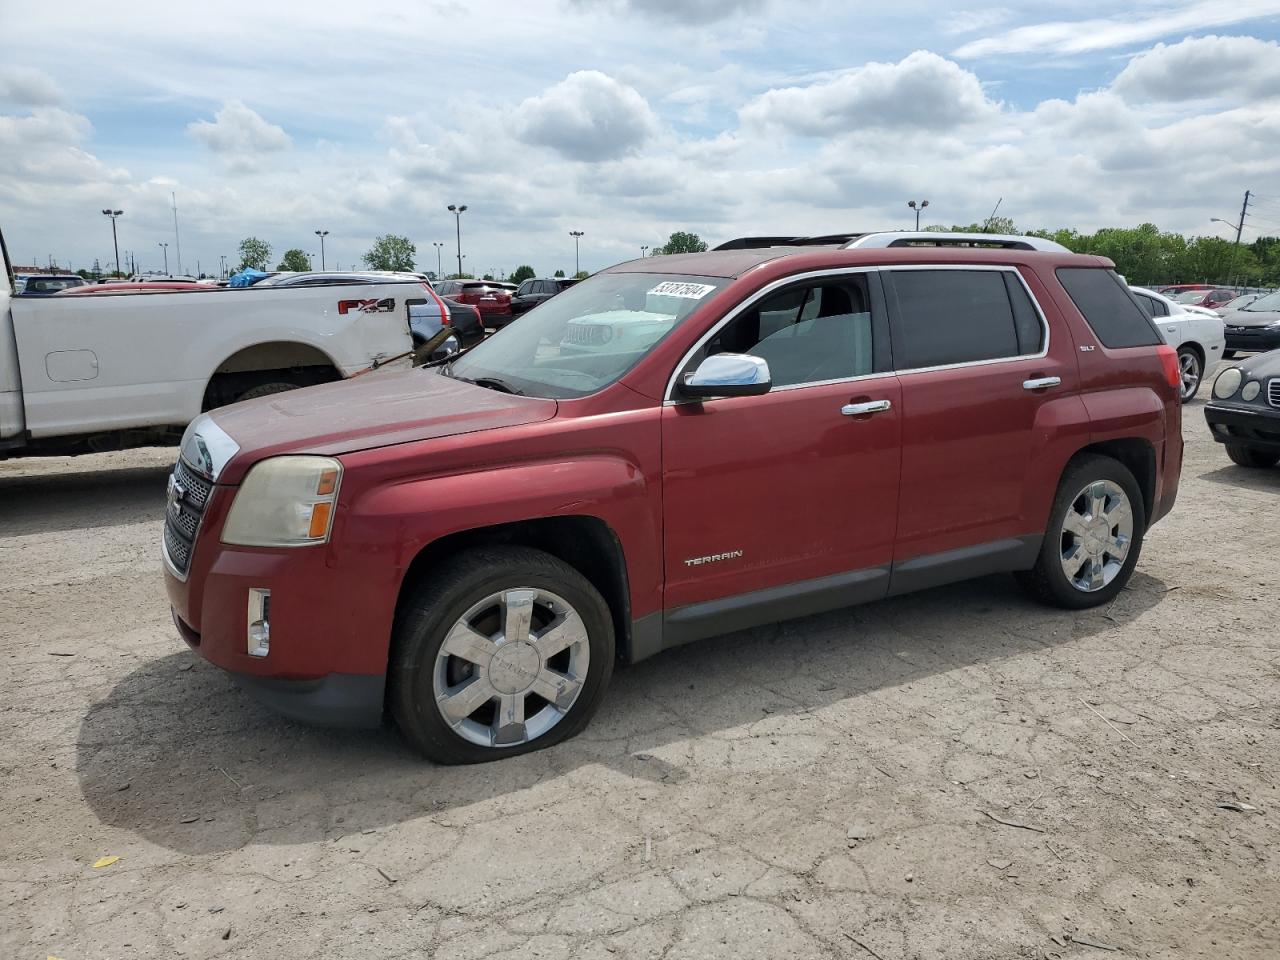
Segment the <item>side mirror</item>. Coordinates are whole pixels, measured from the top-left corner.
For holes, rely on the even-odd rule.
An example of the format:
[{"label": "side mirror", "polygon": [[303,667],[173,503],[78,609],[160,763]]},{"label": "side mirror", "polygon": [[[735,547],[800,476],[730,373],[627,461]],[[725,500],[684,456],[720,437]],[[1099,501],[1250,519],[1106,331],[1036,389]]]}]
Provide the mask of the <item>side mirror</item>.
[{"label": "side mirror", "polygon": [[771,376],[767,362],[761,358],[746,354],[723,353],[710,356],[704,359],[695,371],[682,375],[678,382],[678,390],[685,397],[698,400],[719,397],[752,396],[765,394],[772,388]]}]

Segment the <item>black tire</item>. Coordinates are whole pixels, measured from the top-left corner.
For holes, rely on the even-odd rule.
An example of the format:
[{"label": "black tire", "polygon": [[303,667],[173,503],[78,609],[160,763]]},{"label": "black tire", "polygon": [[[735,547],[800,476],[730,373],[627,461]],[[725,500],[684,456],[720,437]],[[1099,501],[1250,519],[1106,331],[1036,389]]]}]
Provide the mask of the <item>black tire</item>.
[{"label": "black tire", "polygon": [[241,402],[293,390],[299,388],[300,384],[282,380],[273,380],[258,384],[244,391],[235,398],[235,402]]},{"label": "black tire", "polygon": [[1238,465],[1250,468],[1268,468],[1276,466],[1280,461],[1280,453],[1236,443],[1226,443],[1225,447],[1230,459]]},{"label": "black tire", "polygon": [[1205,371],[1205,363],[1198,350],[1188,345],[1184,345],[1178,349],[1178,359],[1180,376],[1184,373],[1194,376],[1194,384],[1188,384],[1179,388],[1181,401],[1185,404],[1191,401],[1195,396],[1203,382]]},{"label": "black tire", "polygon": [[[499,546],[475,549],[453,557],[419,582],[397,613],[388,678],[388,706],[395,721],[409,742],[428,759],[444,764],[465,764],[491,761],[552,746],[579,733],[598,709],[611,676],[615,657],[615,641],[612,616],[606,600],[576,569],[548,554],[531,548]],[[454,730],[436,707],[433,680],[437,655],[450,629],[473,606],[495,592],[523,587],[548,590],[567,601],[580,616],[588,636],[589,664],[581,691],[566,713],[544,734],[526,742],[509,746],[481,746],[466,739]]]},{"label": "black tire", "polygon": [[[1083,454],[1070,461],[1062,477],[1054,500],[1040,553],[1033,568],[1015,575],[1026,591],[1042,603],[1067,609],[1085,609],[1109,603],[1128,582],[1139,558],[1146,528],[1145,504],[1139,487],[1131,472],[1121,463],[1109,457],[1093,454]],[[1097,590],[1089,592],[1076,587],[1068,578],[1062,567],[1063,523],[1076,498],[1085,487],[1098,480],[1109,480],[1119,485],[1128,498],[1133,519],[1133,531],[1129,549],[1121,568],[1111,582]]]}]

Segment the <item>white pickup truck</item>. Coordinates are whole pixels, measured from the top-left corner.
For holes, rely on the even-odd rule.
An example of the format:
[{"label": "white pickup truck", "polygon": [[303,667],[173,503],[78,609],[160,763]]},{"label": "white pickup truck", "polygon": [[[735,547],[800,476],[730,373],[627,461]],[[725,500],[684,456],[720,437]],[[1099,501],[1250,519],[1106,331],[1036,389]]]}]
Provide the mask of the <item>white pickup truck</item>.
[{"label": "white pickup truck", "polygon": [[204,410],[280,390],[346,378],[393,361],[407,365],[414,345],[409,323],[448,316],[448,308],[427,283],[393,278],[292,285],[106,295],[15,296],[9,258],[0,236],[5,271],[0,280],[0,457],[91,452],[154,444],[176,443],[186,425]]}]

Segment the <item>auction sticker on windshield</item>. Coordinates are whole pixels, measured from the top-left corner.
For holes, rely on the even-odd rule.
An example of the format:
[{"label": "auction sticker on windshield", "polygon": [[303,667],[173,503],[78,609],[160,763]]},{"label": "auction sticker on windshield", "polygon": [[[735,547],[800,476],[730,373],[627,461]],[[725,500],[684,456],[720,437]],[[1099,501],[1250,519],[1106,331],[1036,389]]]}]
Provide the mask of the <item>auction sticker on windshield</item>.
[{"label": "auction sticker on windshield", "polygon": [[648,291],[648,295],[667,296],[698,300],[715,290],[716,286],[696,283],[667,281],[657,285]]}]

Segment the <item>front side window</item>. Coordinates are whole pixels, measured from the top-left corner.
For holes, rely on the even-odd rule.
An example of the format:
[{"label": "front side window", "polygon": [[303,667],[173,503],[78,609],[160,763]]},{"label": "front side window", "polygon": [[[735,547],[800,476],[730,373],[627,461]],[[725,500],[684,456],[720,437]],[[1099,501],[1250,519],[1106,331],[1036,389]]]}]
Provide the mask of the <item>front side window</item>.
[{"label": "front side window", "polygon": [[729,281],[724,278],[644,273],[602,273],[575,285],[520,316],[500,333],[474,347],[445,368],[454,377],[528,395],[561,399],[580,397],[593,393],[618,380],[697,309],[709,303]]},{"label": "front side window", "polygon": [[907,370],[1035,355],[1043,348],[1043,325],[1018,278],[1005,270],[922,270],[890,271],[887,276],[896,295],[898,322],[893,344],[895,368]]},{"label": "front side window", "polygon": [[720,353],[743,353],[766,360],[774,388],[838,380],[869,374],[873,371],[871,314],[865,276],[855,276],[794,286],[770,295],[730,321],[686,364],[685,371],[693,370],[705,357]]}]

